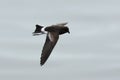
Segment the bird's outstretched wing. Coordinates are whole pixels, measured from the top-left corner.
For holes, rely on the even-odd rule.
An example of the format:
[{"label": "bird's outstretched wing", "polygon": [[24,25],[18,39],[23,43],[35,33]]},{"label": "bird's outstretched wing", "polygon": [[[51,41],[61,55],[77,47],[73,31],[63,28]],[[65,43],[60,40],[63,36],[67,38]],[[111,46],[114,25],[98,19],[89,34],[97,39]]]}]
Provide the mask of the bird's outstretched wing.
[{"label": "bird's outstretched wing", "polygon": [[65,22],[63,23],[59,23],[55,25],[62,26],[64,26],[69,23]]},{"label": "bird's outstretched wing", "polygon": [[41,56],[41,61],[40,62],[41,66],[46,62],[52,51],[57,42],[59,37],[59,33],[57,32],[48,32],[46,39],[46,41],[43,47],[42,53]]},{"label": "bird's outstretched wing", "polygon": [[50,25],[53,26],[63,27],[67,27],[65,25],[68,23],[66,22],[62,23],[59,23],[54,25]]}]

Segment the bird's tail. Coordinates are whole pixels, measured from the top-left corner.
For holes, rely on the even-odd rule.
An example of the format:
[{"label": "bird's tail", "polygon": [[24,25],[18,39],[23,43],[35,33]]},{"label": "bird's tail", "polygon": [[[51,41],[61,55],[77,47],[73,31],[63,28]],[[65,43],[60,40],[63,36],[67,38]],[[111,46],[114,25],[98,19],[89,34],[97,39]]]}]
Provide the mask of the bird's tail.
[{"label": "bird's tail", "polygon": [[41,30],[41,29],[44,27],[37,24],[36,27],[35,31],[33,32],[33,36],[39,35],[43,34]]}]

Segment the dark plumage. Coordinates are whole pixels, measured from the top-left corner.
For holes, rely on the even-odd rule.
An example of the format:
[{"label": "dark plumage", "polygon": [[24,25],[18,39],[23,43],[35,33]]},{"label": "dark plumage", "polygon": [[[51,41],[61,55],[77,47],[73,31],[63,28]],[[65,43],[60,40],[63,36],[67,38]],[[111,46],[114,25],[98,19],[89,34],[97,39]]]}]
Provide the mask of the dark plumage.
[{"label": "dark plumage", "polygon": [[43,26],[37,25],[36,24],[36,28],[34,32],[33,33],[34,37],[35,35],[39,35],[42,34],[47,33],[46,40],[42,50],[41,59],[40,64],[43,65],[46,61],[50,55],[59,38],[59,35],[69,32],[68,33],[70,33],[69,30],[70,29],[66,26],[64,26],[68,23],[59,23],[61,24],[52,25],[45,28]]}]

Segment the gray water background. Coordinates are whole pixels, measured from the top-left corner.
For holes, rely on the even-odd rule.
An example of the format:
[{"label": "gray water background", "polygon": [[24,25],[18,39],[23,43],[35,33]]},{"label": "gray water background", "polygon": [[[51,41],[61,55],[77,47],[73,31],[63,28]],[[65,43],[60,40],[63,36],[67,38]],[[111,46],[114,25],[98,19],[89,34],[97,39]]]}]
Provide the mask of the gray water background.
[{"label": "gray water background", "polygon": [[[120,80],[120,0],[0,0],[0,80]],[[37,36],[33,37],[32,34],[35,28],[35,25],[38,24],[46,26],[61,22],[68,22],[68,26],[70,29],[71,34],[65,34],[61,36],[56,46],[48,60],[45,65],[41,67],[39,63],[41,52],[46,36],[46,35]]]}]

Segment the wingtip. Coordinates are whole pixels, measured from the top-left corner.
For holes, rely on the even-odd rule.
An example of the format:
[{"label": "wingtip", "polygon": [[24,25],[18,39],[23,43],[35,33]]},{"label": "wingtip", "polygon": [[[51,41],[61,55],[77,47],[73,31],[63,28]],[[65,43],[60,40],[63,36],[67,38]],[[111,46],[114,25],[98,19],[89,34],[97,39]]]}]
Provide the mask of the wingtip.
[{"label": "wingtip", "polygon": [[68,24],[68,22],[64,22],[62,23],[58,23],[51,26],[63,26],[67,24]]},{"label": "wingtip", "polygon": [[43,66],[45,62],[44,63],[41,59],[40,64],[40,66]]},{"label": "wingtip", "polygon": [[57,25],[64,25],[68,24],[68,22],[65,22],[56,24]]},{"label": "wingtip", "polygon": [[44,65],[40,63],[40,66],[42,66]]}]

